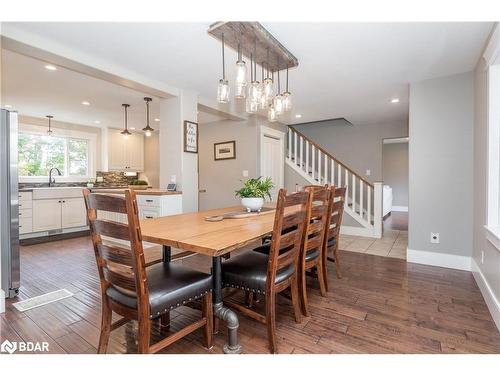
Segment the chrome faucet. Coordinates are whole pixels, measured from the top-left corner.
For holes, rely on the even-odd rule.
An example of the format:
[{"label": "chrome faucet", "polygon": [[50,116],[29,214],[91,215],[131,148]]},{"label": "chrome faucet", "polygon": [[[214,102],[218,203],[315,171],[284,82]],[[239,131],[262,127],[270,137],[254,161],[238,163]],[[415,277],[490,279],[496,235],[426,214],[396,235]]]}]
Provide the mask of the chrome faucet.
[{"label": "chrome faucet", "polygon": [[52,171],[55,170],[56,170],[59,176],[63,176],[62,175],[61,171],[57,168],[51,168],[49,172],[49,187],[51,187],[55,182],[55,178],[52,177]]}]

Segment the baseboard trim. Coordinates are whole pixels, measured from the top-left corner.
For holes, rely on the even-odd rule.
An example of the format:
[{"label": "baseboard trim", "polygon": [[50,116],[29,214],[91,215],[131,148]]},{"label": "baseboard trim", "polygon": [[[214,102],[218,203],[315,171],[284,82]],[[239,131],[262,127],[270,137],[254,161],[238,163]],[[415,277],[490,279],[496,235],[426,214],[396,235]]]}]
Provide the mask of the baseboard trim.
[{"label": "baseboard trim", "polygon": [[4,313],[5,311],[5,293],[1,288],[0,290],[0,313]]},{"label": "baseboard trim", "polygon": [[486,303],[499,332],[500,332],[500,301],[496,297],[493,291],[481,270],[478,265],[473,258],[471,263],[473,275]]},{"label": "baseboard trim", "polygon": [[392,210],[390,211],[397,212],[408,212],[408,206],[392,206]]},{"label": "baseboard trim", "polygon": [[373,230],[369,228],[360,227],[346,226],[341,226],[341,228],[340,233],[346,235],[357,236],[373,238],[378,238],[373,232]]},{"label": "baseboard trim", "polygon": [[471,271],[471,257],[450,254],[444,253],[424,251],[420,250],[415,250],[408,248],[407,251],[407,262],[430,265],[467,271]]}]

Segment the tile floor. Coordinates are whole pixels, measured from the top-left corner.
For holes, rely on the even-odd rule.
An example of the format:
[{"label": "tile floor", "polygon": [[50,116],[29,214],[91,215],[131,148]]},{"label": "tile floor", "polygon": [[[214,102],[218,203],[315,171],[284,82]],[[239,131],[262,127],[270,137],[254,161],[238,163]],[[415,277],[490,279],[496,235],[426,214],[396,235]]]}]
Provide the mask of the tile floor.
[{"label": "tile floor", "polygon": [[363,237],[345,235],[341,235],[339,245],[339,249],[342,250],[356,252],[402,259],[406,259],[406,255],[408,236],[408,231],[394,230],[385,230],[382,239],[375,239]]}]

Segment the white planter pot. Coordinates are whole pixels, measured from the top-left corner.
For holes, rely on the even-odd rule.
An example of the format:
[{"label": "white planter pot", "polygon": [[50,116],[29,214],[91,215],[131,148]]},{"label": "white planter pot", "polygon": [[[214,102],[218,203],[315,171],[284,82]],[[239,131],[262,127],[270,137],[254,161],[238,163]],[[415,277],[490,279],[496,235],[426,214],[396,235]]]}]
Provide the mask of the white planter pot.
[{"label": "white planter pot", "polygon": [[246,208],[247,212],[260,212],[264,204],[264,198],[242,198],[241,201],[242,205]]}]

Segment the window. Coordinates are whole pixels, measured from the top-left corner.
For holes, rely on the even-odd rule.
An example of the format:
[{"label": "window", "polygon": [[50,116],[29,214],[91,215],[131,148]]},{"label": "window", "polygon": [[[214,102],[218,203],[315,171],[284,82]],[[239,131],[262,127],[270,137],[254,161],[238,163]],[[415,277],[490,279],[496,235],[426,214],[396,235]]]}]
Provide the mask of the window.
[{"label": "window", "polygon": [[63,182],[86,180],[94,176],[93,156],[95,153],[95,135],[81,132],[75,132],[67,130],[57,130],[55,135],[49,136],[45,134],[44,128],[32,126],[21,125],[18,140],[18,169],[19,177],[21,182],[42,182],[48,180],[50,168],[58,168],[62,174],[57,180]]}]

